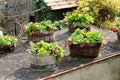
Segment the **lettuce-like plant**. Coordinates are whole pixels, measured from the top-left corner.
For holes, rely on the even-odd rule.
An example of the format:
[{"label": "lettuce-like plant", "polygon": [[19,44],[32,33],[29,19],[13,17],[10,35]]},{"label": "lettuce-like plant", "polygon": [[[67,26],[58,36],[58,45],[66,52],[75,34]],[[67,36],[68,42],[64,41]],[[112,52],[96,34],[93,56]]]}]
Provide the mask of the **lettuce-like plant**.
[{"label": "lettuce-like plant", "polygon": [[81,14],[76,12],[73,12],[66,14],[65,19],[67,20],[68,24],[73,26],[74,27],[81,27],[79,26],[84,27],[82,26],[87,27],[89,27],[87,26],[91,24],[90,23],[92,20],[92,16],[91,16],[88,14]]},{"label": "lettuce-like plant", "polygon": [[62,57],[63,59],[63,54],[64,50],[62,49],[63,48],[59,46],[56,42],[53,43],[49,43],[42,41],[35,43],[30,43],[30,44],[29,48],[30,52],[34,54],[34,53],[39,56],[53,55],[55,57],[57,61],[61,61]]},{"label": "lettuce-like plant", "polygon": [[101,33],[97,32],[91,32],[93,31],[89,32],[85,32],[87,31],[85,29],[81,30],[78,28],[79,29],[75,29],[77,30],[73,33],[72,34],[70,37],[69,36],[65,44],[67,45],[76,44],[92,44],[101,43],[103,41],[103,37]]},{"label": "lettuce-like plant", "polygon": [[0,46],[16,46],[16,44],[17,38],[13,36],[6,35],[4,36],[0,36]]},{"label": "lettuce-like plant", "polygon": [[30,35],[31,35],[35,32],[33,31],[40,31],[38,32],[43,33],[45,31],[53,31],[55,28],[53,23],[49,20],[45,20],[41,22],[30,23],[25,26],[25,32],[26,32]]},{"label": "lettuce-like plant", "polygon": [[119,33],[120,31],[120,23],[116,24],[117,28],[116,28]]}]

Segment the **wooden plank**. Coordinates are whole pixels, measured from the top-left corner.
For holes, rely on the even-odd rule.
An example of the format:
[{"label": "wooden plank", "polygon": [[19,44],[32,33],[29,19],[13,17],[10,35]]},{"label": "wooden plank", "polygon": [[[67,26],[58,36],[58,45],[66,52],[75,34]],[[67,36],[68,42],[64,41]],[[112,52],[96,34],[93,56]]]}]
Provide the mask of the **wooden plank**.
[{"label": "wooden plank", "polygon": [[48,3],[50,2],[45,3],[49,6],[59,5],[63,5],[70,4],[68,5],[75,4],[77,3],[75,2],[69,2],[65,1],[61,2],[62,1],[57,1],[56,2],[52,2]]},{"label": "wooden plank", "polygon": [[53,6],[51,6],[51,9],[54,10],[63,9],[68,8],[77,7],[77,4],[69,4],[71,5],[67,4],[65,5],[61,5],[63,6],[59,5],[55,6],[57,5]]},{"label": "wooden plank", "polygon": [[56,10],[60,9],[69,8],[76,7],[77,5],[77,0],[73,0],[69,1],[65,0],[44,0],[48,7],[49,6],[50,6],[52,10]]}]

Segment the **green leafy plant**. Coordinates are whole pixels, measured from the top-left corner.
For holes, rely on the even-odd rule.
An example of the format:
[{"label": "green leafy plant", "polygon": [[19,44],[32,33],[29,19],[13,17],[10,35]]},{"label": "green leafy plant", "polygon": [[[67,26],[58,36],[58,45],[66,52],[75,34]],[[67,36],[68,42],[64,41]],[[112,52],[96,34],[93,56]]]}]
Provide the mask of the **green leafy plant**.
[{"label": "green leafy plant", "polygon": [[63,51],[62,47],[60,47],[56,42],[52,43],[49,43],[42,41],[35,43],[30,43],[29,49],[31,53],[35,53],[36,55],[40,56],[53,55],[55,57],[57,61],[59,61],[63,58],[63,54],[64,50]]},{"label": "green leafy plant", "polygon": [[83,27],[84,26],[85,27],[89,27],[87,26],[91,24],[90,23],[92,20],[92,16],[91,16],[88,14],[82,14],[75,12],[77,13],[73,12],[70,12],[72,13],[67,13],[65,17],[66,21],[67,19],[68,24],[73,26],[74,27],[78,27],[79,26]]},{"label": "green leafy plant", "polygon": [[118,23],[117,25],[116,23],[116,28],[119,33],[120,31],[120,23]]},{"label": "green leafy plant", "polygon": [[46,31],[53,31],[55,28],[53,23],[49,20],[44,20],[44,21],[32,23],[27,24],[25,27],[25,32],[26,32],[30,35],[31,35],[35,32],[33,31],[40,31],[38,32],[42,33]]},{"label": "green leafy plant", "polygon": [[6,35],[4,36],[0,36],[0,44],[1,48],[3,46],[16,46],[16,44],[17,38],[13,36],[10,36]]},{"label": "green leafy plant", "polygon": [[51,10],[51,7],[49,6],[47,6],[46,2],[43,0],[33,0],[33,5],[35,10],[40,9],[39,12],[35,13],[35,20],[38,21],[43,21],[44,19],[49,20],[56,21],[54,20],[59,20],[63,18],[63,17],[62,13],[66,10]]},{"label": "green leafy plant", "polygon": [[54,24],[56,28],[60,30],[66,28],[66,26],[68,26],[67,22],[63,19],[63,20],[54,21]]},{"label": "green leafy plant", "polygon": [[82,30],[78,29],[73,33],[72,34],[67,40],[65,44],[67,45],[76,44],[83,44],[81,45],[86,44],[93,44],[93,45],[97,43],[101,43],[103,41],[103,37],[102,34],[101,34],[98,32],[91,32],[93,31],[89,32],[85,32],[87,31],[84,29]]},{"label": "green leafy plant", "polygon": [[116,23],[118,24],[113,25],[111,29],[111,31],[116,32],[120,32],[120,23]]}]

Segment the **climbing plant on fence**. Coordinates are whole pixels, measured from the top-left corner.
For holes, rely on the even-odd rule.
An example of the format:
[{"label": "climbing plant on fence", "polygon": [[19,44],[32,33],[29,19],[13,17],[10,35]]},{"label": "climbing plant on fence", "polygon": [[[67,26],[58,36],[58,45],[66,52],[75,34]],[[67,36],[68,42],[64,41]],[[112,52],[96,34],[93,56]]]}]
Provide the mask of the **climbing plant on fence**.
[{"label": "climbing plant on fence", "polygon": [[[62,19],[63,16],[61,15],[63,14],[61,10],[51,10],[50,7],[49,7],[45,4],[44,0],[34,0],[33,2],[35,10],[36,9],[40,9],[41,7],[41,10],[39,12],[35,13],[35,17],[36,21],[41,21],[46,19],[47,20],[52,20],[53,21]],[[54,15],[54,16],[53,17],[53,15]]]}]

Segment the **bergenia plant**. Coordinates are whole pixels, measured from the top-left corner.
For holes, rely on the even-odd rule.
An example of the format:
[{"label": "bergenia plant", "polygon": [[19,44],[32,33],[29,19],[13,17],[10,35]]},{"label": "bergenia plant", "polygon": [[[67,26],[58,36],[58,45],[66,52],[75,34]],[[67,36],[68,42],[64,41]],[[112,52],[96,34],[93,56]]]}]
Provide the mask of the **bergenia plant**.
[{"label": "bergenia plant", "polygon": [[[93,44],[93,45],[97,43],[102,43],[103,39],[103,35],[101,33],[97,32],[94,32],[90,31],[92,32],[87,32],[85,29],[81,30],[79,28],[73,33],[72,34],[70,37],[69,36],[65,43],[65,45],[78,44]],[[105,43],[105,42],[104,41],[104,43]]]},{"label": "bergenia plant", "polygon": [[13,36],[6,35],[4,36],[0,36],[0,46],[16,46],[17,38]]},{"label": "bergenia plant", "polygon": [[64,56],[63,53],[64,52],[63,48],[59,46],[56,42],[52,43],[48,43],[43,41],[39,41],[41,42],[33,43],[31,42],[29,47],[30,53],[35,54],[39,56],[53,55],[56,59],[58,61],[60,61],[63,57]]}]

